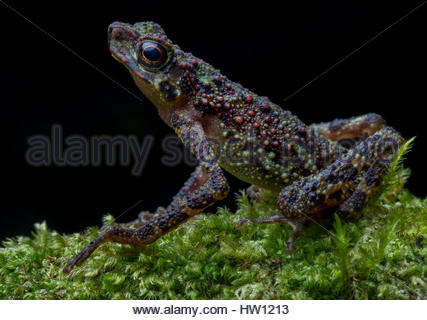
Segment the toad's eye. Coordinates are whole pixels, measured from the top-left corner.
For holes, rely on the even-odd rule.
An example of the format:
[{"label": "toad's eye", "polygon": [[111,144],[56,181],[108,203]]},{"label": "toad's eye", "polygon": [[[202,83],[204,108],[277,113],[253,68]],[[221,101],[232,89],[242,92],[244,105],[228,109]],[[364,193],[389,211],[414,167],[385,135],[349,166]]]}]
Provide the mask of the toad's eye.
[{"label": "toad's eye", "polygon": [[164,66],[168,59],[168,52],[163,46],[158,43],[151,41],[146,41],[141,44],[139,51],[139,61],[145,66],[150,68],[159,69]]}]

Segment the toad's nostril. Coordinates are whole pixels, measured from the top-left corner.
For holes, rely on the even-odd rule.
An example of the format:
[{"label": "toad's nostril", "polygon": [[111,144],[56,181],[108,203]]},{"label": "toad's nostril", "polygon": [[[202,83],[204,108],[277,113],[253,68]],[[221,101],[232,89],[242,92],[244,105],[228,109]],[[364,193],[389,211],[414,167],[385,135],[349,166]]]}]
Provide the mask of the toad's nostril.
[{"label": "toad's nostril", "polygon": [[122,36],[122,32],[120,28],[114,28],[114,27],[109,29],[109,35],[111,39],[115,39],[115,40],[121,37]]},{"label": "toad's nostril", "polygon": [[108,28],[108,33],[109,37],[113,37],[115,39],[122,34],[121,33],[121,32],[124,26],[124,24],[116,21],[116,22],[111,23]]}]

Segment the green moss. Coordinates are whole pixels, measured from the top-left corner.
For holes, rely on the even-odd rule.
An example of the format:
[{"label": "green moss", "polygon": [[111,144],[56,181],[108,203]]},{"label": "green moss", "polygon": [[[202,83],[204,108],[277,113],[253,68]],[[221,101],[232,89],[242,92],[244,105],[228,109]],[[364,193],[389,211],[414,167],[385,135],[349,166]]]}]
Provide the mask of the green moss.
[{"label": "green moss", "polygon": [[[392,174],[383,185],[381,193],[371,201],[358,221],[341,221],[336,217],[322,221],[322,226],[312,225],[296,242],[293,254],[286,252],[286,241],[293,229],[286,224],[252,225],[236,230],[233,226],[243,217],[270,216],[274,208],[274,201],[266,195],[266,201],[261,203],[251,202],[244,192],[237,195],[238,209],[234,214],[226,208],[221,208],[214,214],[201,215],[149,246],[141,248],[111,243],[100,247],[83,266],[75,269],[69,276],[62,273],[62,268],[82,247],[99,234],[98,228],[92,227],[84,234],[61,235],[48,229],[46,223],[36,224],[32,237],[19,237],[5,241],[0,251],[0,299],[226,299],[427,299],[427,246],[421,237],[427,240],[427,199],[419,199],[405,190],[399,191],[408,173],[396,161],[391,168]],[[106,216],[106,221],[112,223],[112,216]]]}]

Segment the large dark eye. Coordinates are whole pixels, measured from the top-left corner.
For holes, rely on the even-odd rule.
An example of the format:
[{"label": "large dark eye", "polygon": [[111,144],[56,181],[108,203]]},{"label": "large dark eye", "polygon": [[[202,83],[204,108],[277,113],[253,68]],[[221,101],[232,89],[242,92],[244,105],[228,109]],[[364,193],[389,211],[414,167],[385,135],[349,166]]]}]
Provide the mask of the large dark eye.
[{"label": "large dark eye", "polygon": [[162,67],[167,62],[168,58],[168,54],[166,49],[160,44],[153,41],[146,41],[141,44],[139,51],[139,59],[142,64],[148,67],[157,69]]}]

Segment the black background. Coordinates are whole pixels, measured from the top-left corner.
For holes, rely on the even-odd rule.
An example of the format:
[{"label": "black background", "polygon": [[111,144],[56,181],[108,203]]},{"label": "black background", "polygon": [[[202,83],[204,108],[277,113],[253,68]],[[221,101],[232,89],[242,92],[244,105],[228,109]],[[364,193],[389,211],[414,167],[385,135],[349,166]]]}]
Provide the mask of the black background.
[{"label": "black background", "polygon": [[[173,132],[159,118],[155,109],[139,92],[124,67],[111,58],[106,41],[106,29],[112,21],[134,22],[152,20],[161,24],[170,38],[184,49],[212,64],[231,79],[289,109],[307,123],[324,121],[372,112],[379,113],[406,137],[418,136],[407,163],[414,173],[407,186],[415,195],[426,196],[425,173],[426,122],[423,112],[426,107],[425,93],[427,69],[426,59],[427,5],[419,9],[286,101],[287,97],[403,16],[422,1],[406,1],[395,4],[389,2],[323,1],[317,4],[304,3],[299,6],[292,1],[273,5],[264,1],[241,5],[211,1],[194,3],[178,2],[174,5],[161,1],[122,1],[110,4],[103,1],[58,1],[8,2],[19,12],[142,99],[142,103],[0,2],[0,62],[2,138],[1,159],[1,208],[0,239],[19,234],[29,234],[34,222],[46,220],[51,228],[63,232],[81,231],[87,226],[100,224],[102,215],[108,212],[116,216],[140,200],[143,201],[119,220],[132,220],[140,210],[166,205],[193,169],[185,165],[172,168],[163,166],[159,160],[162,155],[160,140]],[[65,135],[137,135],[140,139],[149,134],[155,136],[155,144],[142,175],[138,177],[131,176],[131,167],[31,167],[25,161],[28,137],[37,134],[50,135],[51,126],[56,123],[63,126]],[[246,185],[230,177],[234,192]],[[232,196],[221,204],[234,205]]]}]

